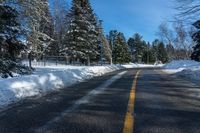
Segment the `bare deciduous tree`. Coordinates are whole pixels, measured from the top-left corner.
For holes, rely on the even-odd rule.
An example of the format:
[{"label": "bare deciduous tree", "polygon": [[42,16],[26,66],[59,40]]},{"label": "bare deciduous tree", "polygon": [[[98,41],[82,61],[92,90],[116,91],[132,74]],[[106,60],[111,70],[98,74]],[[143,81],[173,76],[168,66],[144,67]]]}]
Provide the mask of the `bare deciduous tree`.
[{"label": "bare deciduous tree", "polygon": [[[164,22],[160,24],[159,28],[157,33],[156,33],[157,35],[161,40],[163,42],[168,45],[166,46],[169,48],[169,47],[173,47],[174,43],[173,45],[174,40],[173,31],[171,30],[170,29],[167,23],[168,22]],[[171,48],[169,49],[167,49],[167,52],[170,60],[174,59],[175,57],[175,55],[174,50],[173,52]]]},{"label": "bare deciduous tree", "polygon": [[193,31],[188,30],[188,27],[185,27],[182,21],[176,21],[173,23],[173,27],[170,29],[167,23],[165,22],[162,23],[159,27],[157,34],[162,41],[167,45],[167,49],[168,55],[170,60],[177,59],[189,59],[191,54],[192,47],[193,42],[191,39],[191,33]]},{"label": "bare deciduous tree", "polygon": [[175,0],[175,1],[177,4],[175,9],[178,10],[177,18],[180,20],[185,21],[193,21],[197,19],[198,17],[199,19],[200,13],[200,0]]},{"label": "bare deciduous tree", "polygon": [[188,32],[184,26],[182,22],[178,21],[175,23],[174,24],[175,38],[174,43],[177,49],[178,50],[177,55],[179,59],[188,59],[190,58],[191,44],[192,43],[188,42],[188,38],[190,38],[190,36]]}]

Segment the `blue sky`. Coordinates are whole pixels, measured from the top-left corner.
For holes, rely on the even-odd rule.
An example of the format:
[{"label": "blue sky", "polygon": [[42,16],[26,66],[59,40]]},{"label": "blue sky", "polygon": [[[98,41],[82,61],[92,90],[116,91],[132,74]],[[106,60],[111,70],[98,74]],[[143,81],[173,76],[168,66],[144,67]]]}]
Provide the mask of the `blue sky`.
[{"label": "blue sky", "polygon": [[[126,38],[130,37],[136,32],[141,34],[146,41],[150,41],[151,42],[156,38],[155,34],[158,28],[159,24],[163,21],[168,21],[172,20],[174,10],[173,9],[172,0],[90,0],[94,9],[96,14],[104,21],[103,25],[105,33],[107,34],[111,29],[116,29],[121,32],[125,34]],[[72,0],[68,0],[69,6]]]},{"label": "blue sky", "polygon": [[91,2],[95,11],[100,18],[100,19],[104,20],[104,29],[107,34],[110,29],[117,29],[122,32],[124,33],[127,38],[131,36],[136,32],[141,34],[145,40],[152,42],[156,37],[156,35],[155,34],[158,28],[159,24],[163,21],[169,21],[172,19],[174,12],[171,0],[91,0]]}]

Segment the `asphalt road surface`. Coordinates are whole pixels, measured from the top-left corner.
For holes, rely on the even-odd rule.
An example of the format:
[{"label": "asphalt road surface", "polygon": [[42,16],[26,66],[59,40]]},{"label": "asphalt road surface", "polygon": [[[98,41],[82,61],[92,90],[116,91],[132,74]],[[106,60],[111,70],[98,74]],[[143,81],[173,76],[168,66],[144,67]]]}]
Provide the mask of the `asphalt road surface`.
[{"label": "asphalt road surface", "polygon": [[[70,87],[38,97],[33,97],[12,105],[7,109],[0,112],[0,133],[126,133],[130,133],[130,131],[124,129],[131,126],[134,133],[200,133],[200,87],[196,84],[186,80],[170,75],[162,73],[159,69],[141,69],[140,74],[138,69],[128,69],[115,72],[113,72],[103,76],[94,78]],[[125,117],[131,112],[132,117]],[[133,107],[134,111],[130,112],[130,107]]]}]

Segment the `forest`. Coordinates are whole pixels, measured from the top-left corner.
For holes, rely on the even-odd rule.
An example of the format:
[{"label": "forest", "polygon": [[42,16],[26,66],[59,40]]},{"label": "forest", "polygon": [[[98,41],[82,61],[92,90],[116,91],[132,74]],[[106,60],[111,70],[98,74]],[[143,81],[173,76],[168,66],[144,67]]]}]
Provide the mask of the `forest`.
[{"label": "forest", "polygon": [[[197,1],[190,1],[195,8],[184,6],[189,1],[176,1],[177,6],[176,9],[180,13],[176,15],[174,23],[163,22],[159,25],[156,35],[159,37],[152,42],[145,41],[140,33],[133,33],[133,36],[128,38],[121,32],[116,29],[110,30],[110,33],[105,33],[102,25],[103,21],[96,14],[89,0],[72,0],[70,7],[65,0],[55,0],[51,1],[45,0],[0,0],[0,69],[1,77],[5,77],[12,76],[12,72],[23,74],[27,74],[34,70],[31,65],[31,61],[36,60],[43,60],[49,57],[62,57],[62,60],[66,60],[67,64],[92,65],[114,64],[139,63],[153,64],[156,62],[166,63],[173,60],[190,59],[200,61],[200,31],[197,30],[200,28],[200,21],[194,19],[194,13],[199,14],[199,7],[200,3]],[[22,65],[21,62],[27,58],[29,61],[29,66]],[[191,24],[185,25],[186,20],[190,20]]]}]

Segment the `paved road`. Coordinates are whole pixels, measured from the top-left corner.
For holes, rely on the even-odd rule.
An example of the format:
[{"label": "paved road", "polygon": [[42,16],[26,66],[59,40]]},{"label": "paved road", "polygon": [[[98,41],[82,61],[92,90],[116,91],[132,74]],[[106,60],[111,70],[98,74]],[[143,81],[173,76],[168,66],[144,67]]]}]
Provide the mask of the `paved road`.
[{"label": "paved road", "polygon": [[[133,88],[133,81],[138,70],[136,69],[127,69],[129,70],[118,71],[80,83],[71,87],[58,91],[47,94],[41,97],[34,97],[21,102],[0,113],[0,133],[123,133],[125,118],[127,111],[130,93]],[[200,129],[200,87],[191,82],[158,72],[160,70],[146,69],[142,69],[137,84],[134,116],[134,133],[199,133]]]},{"label": "paved road", "polygon": [[141,73],[137,88],[135,108],[135,133],[200,133],[200,87],[191,82],[165,74],[158,72],[150,70],[146,70]]}]

